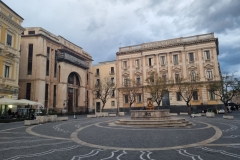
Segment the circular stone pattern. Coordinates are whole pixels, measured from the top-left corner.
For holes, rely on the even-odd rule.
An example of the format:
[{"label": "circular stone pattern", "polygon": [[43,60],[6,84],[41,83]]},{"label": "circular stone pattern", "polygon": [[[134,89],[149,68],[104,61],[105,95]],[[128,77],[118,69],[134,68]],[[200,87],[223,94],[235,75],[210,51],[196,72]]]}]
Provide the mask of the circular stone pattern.
[{"label": "circular stone pattern", "polygon": [[[168,128],[143,129],[126,127],[109,127],[107,122],[103,122],[96,125],[90,125],[80,128],[73,133],[72,132],[71,139],[80,144],[85,146],[105,149],[128,150],[162,150],[177,149],[197,146],[209,143],[216,140],[221,137],[222,133],[218,128],[209,124],[205,123],[196,123],[196,127],[188,129]],[[202,128],[198,127],[200,126],[205,126]]]}]

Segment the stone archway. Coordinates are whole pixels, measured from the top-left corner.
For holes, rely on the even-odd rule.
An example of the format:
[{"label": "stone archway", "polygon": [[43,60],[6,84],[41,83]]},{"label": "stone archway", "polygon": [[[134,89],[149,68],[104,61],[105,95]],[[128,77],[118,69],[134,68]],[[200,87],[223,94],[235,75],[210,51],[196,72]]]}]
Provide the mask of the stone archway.
[{"label": "stone archway", "polygon": [[67,102],[68,113],[72,113],[72,112],[76,111],[76,107],[78,107],[78,103],[79,103],[78,101],[80,85],[80,76],[75,72],[71,72],[68,77],[67,91],[67,95],[68,103]]}]

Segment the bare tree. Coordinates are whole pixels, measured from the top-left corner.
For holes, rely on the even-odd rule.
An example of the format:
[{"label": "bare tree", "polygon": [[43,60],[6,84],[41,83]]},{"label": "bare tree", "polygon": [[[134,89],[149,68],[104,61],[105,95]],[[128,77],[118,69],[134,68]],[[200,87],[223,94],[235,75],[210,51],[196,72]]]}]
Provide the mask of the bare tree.
[{"label": "bare tree", "polygon": [[197,75],[193,76],[195,77],[190,76],[190,78],[186,79],[181,79],[181,78],[174,80],[176,81],[175,85],[176,89],[176,94],[177,94],[185,101],[188,108],[190,114],[190,109],[191,105],[190,102],[194,96],[195,99],[198,99],[198,91],[201,86],[202,86]]},{"label": "bare tree", "polygon": [[101,100],[102,102],[102,110],[101,108],[102,112],[104,108],[107,101],[111,96],[114,91],[115,91],[116,87],[116,85],[112,82],[110,77],[104,77],[103,79],[96,84],[95,85],[93,89],[93,92],[96,96],[96,98]]},{"label": "bare tree", "polygon": [[171,81],[170,81],[163,77],[161,77],[156,73],[155,73],[151,75],[146,79],[147,85],[145,86],[145,90],[152,96],[153,100],[157,103],[158,109],[160,108],[160,104],[165,94],[168,93],[169,89],[172,88],[173,84],[172,85]]},{"label": "bare tree", "polygon": [[140,94],[141,89],[142,91],[142,87],[141,83],[137,83],[137,82],[131,79],[125,79],[124,84],[123,82],[123,87],[121,89],[123,94],[124,94],[128,96],[128,100],[130,112],[131,112],[131,108],[132,104],[136,102],[136,97],[139,92]]},{"label": "bare tree", "polygon": [[224,104],[225,108],[225,113],[228,113],[226,112],[227,110],[228,102],[231,101],[234,96],[238,95],[238,94],[240,91],[240,80],[233,75],[234,74],[230,75],[228,73],[224,73],[222,74],[221,75],[221,80],[213,82],[208,85],[208,90],[214,94],[215,95],[219,97],[221,102]]}]

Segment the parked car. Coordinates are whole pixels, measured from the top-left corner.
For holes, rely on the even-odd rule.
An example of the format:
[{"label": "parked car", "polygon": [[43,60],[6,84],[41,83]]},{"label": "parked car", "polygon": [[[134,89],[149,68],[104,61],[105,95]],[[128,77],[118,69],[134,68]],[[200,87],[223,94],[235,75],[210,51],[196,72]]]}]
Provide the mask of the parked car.
[{"label": "parked car", "polygon": [[224,109],[220,109],[219,111],[218,109],[218,114],[224,114],[225,112],[225,110]]},{"label": "parked car", "polygon": [[238,110],[238,105],[234,103],[230,102],[228,104],[228,108],[230,108],[232,110]]}]

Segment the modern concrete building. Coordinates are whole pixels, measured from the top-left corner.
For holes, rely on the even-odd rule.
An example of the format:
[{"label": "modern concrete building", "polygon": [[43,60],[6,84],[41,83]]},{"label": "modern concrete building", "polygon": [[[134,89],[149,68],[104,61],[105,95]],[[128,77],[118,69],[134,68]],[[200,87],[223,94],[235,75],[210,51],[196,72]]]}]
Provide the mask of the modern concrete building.
[{"label": "modern concrete building", "polygon": [[66,109],[68,113],[77,112],[86,112],[92,109],[92,72],[91,74],[92,59],[91,55],[78,46],[60,36],[57,36],[39,27],[35,27],[33,28],[26,28],[22,36],[21,47],[21,54],[19,84],[20,85],[19,98],[23,98],[39,102],[44,104],[45,108],[52,108],[60,112]]},{"label": "modern concrete building", "polygon": [[[4,3],[0,0],[0,97],[4,97],[12,99],[18,99],[18,92],[19,88],[18,84],[19,74],[19,70],[20,50],[21,34],[24,30],[24,29],[21,25],[22,21],[23,23],[23,18],[20,16]],[[1,105],[0,108],[0,114],[5,113],[8,108],[12,108],[12,111],[16,111],[16,106],[12,105],[6,106],[8,105]]]},{"label": "modern concrete building", "polygon": [[[221,103],[212,93],[208,92],[207,87],[208,82],[216,81],[220,80],[220,69],[218,61],[219,50],[218,47],[218,38],[215,38],[213,33],[205,34],[188,37],[184,37],[160,41],[145,43],[138,45],[124,47],[120,47],[117,53],[116,63],[117,65],[116,69],[117,75],[116,82],[120,92],[118,97],[119,107],[123,109],[129,108],[127,97],[124,93],[121,93],[121,88],[125,87],[123,84],[126,79],[132,79],[140,83],[142,88],[138,95],[138,100],[133,104],[132,109],[146,106],[147,98],[152,96],[144,90],[144,86],[146,86],[146,79],[154,72],[163,77],[175,81],[175,79],[180,78],[188,79],[193,74],[199,76],[202,87],[199,88],[194,97],[190,102],[192,106],[217,105]],[[178,107],[182,106],[186,106],[186,102],[179,98],[173,87],[168,94],[166,94],[162,102],[161,106],[174,106]]]},{"label": "modern concrete building", "polygon": [[[98,65],[94,65],[92,68],[92,72],[94,76],[93,80],[93,84],[96,85],[100,84],[98,83],[100,82],[104,82],[105,80],[105,78],[107,78],[111,80],[111,84],[113,85],[117,84],[115,83],[116,79],[116,61],[108,61],[104,62],[100,62]],[[104,107],[104,111],[110,112],[113,111],[117,111],[117,104],[118,106],[117,99],[117,91],[115,90],[113,90],[107,98],[107,101]],[[95,107],[95,111],[98,112],[100,112],[102,107],[102,102],[97,95],[98,94],[94,94],[93,97],[93,106]]]}]

